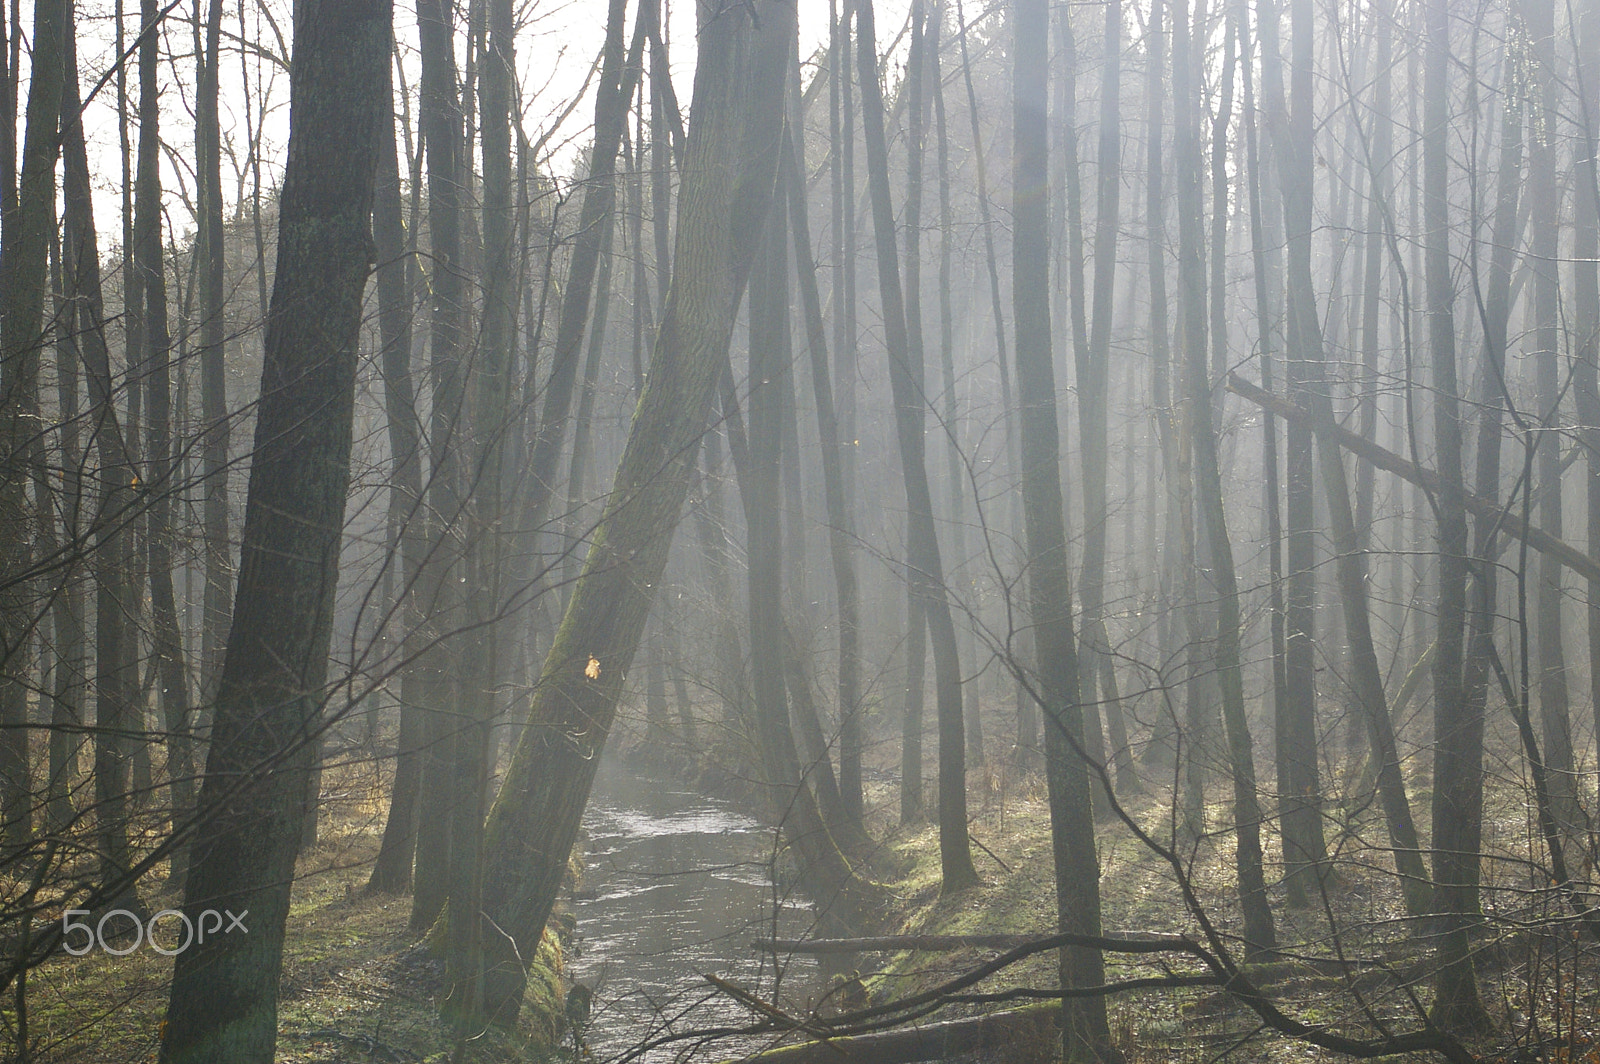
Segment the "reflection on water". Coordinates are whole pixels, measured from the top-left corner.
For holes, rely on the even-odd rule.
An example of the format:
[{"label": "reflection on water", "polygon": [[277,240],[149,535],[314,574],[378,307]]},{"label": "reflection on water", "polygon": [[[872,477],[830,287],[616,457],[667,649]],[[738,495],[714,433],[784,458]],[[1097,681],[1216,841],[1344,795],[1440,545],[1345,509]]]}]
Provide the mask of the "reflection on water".
[{"label": "reflection on water", "polygon": [[[749,947],[757,936],[799,937],[809,930],[813,917],[804,899],[775,887],[771,874],[774,857],[773,833],[735,803],[706,797],[677,784],[639,776],[632,767],[609,757],[600,769],[584,819],[587,841],[584,899],[572,902],[579,937],[578,954],[568,965],[569,975],[595,990],[587,1041],[598,1059],[613,1059],[668,1033],[748,1024],[752,1013],[712,990],[699,973],[711,973],[802,1014],[823,981],[816,963],[807,957],[784,961],[782,971]],[[766,1042],[718,1040],[713,1046],[679,1041],[652,1051],[645,1060],[725,1060]]]}]

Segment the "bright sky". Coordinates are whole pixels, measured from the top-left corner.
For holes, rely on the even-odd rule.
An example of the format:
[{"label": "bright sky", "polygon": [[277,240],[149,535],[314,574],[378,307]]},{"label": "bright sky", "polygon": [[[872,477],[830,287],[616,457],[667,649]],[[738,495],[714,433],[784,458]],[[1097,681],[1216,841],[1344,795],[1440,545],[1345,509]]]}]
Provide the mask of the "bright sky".
[{"label": "bright sky", "polygon": [[[225,151],[223,163],[224,198],[231,204],[251,194],[252,177],[247,150],[251,131],[264,127],[261,176],[264,191],[274,189],[281,171],[288,121],[288,76],[279,63],[292,31],[289,0],[224,0],[224,64],[221,77]],[[579,90],[603,41],[608,0],[522,0],[518,11],[525,27],[518,39],[519,66],[525,101],[524,125],[531,138],[539,137]],[[164,177],[170,223],[180,241],[193,230],[194,163],[192,125],[194,66],[194,19],[207,0],[181,0],[163,26],[162,135],[168,146]],[[90,106],[85,118],[97,186],[96,215],[105,251],[119,244],[122,183],[116,120],[116,80],[112,78]],[[138,15],[135,0],[78,0],[81,81],[87,91],[109,68],[116,53],[114,25],[118,2],[124,7],[126,45],[137,35]],[[664,0],[675,84],[681,107],[689,107],[695,58],[695,0]],[[586,136],[592,116],[592,97],[579,104],[550,145],[558,172],[567,169]],[[801,56],[808,59],[828,37],[828,0],[799,0]],[[414,3],[397,0],[396,27],[408,84],[415,91],[416,74]],[[896,36],[905,18],[910,0],[877,0],[877,22],[880,50]],[[137,62],[130,61],[127,71],[130,110],[137,105]],[[22,24],[31,30],[31,1],[23,0]],[[250,42],[242,56],[236,44],[241,37]],[[629,31],[637,4],[629,0]]]}]

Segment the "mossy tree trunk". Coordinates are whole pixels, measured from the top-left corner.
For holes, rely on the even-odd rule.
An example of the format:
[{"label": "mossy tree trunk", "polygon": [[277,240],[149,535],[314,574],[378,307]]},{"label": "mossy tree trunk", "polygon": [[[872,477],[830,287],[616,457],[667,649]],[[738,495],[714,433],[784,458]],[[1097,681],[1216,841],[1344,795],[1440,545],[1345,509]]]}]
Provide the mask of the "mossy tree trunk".
[{"label": "mossy tree trunk", "polygon": [[690,483],[694,461],[732,335],[733,321],[767,211],[783,128],[783,94],[797,17],[792,0],[761,0],[702,10],[692,123],[680,195],[673,276],[648,376],[605,512],[540,678],[530,716],[487,822],[484,912],[505,933],[485,942],[485,1012],[500,1024],[514,1022],[526,977],[519,957],[531,959],[553,905],[629,666],[635,654]]}]

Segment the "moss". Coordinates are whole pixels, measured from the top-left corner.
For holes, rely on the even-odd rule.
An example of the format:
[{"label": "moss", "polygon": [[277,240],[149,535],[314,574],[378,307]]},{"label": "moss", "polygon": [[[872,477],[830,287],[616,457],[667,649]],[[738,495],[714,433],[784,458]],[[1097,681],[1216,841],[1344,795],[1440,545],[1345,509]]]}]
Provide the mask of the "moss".
[{"label": "moss", "polygon": [[553,1045],[561,1038],[565,1027],[565,990],[563,980],[563,950],[559,937],[547,928],[541,940],[535,957],[529,968],[527,986],[525,993],[522,1023],[531,1039],[540,1045]]}]

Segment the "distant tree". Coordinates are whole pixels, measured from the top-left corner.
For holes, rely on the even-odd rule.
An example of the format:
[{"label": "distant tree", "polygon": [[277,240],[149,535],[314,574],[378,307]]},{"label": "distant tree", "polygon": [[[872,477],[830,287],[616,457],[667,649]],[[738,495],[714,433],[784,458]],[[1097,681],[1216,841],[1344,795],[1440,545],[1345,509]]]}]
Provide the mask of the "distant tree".
[{"label": "distant tree", "polygon": [[[958,649],[936,533],[926,466],[923,396],[924,386],[920,344],[913,344],[902,291],[889,182],[888,159],[871,0],[858,0],[856,9],[858,61],[871,200],[890,379],[894,405],[896,432],[909,517],[907,560],[911,590],[923,609],[933,653],[939,737],[939,819],[943,893],[952,893],[975,885],[980,881],[972,861],[968,833],[962,692]],[[919,64],[912,62],[913,77]]]}]

